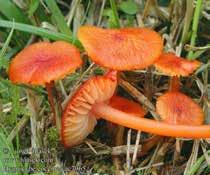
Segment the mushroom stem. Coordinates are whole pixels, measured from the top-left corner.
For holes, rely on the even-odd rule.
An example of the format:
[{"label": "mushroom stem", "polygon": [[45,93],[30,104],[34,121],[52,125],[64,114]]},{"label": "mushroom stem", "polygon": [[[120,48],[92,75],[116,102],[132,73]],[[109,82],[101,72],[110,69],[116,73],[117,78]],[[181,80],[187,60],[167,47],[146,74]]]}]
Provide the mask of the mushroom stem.
[{"label": "mushroom stem", "polygon": [[92,111],[96,116],[99,116],[104,119],[123,126],[134,129],[159,135],[166,136],[176,137],[193,138],[210,138],[210,125],[191,126],[187,125],[175,125],[162,122],[144,118],[140,118],[130,114],[128,114],[113,108],[108,105],[103,103],[100,103],[93,106]]},{"label": "mushroom stem", "polygon": [[55,87],[54,81],[52,81],[49,83],[44,84],[46,85],[46,89],[48,94],[48,99],[51,109],[53,113],[54,119],[54,121],[59,132],[60,134],[61,123],[60,114],[61,112],[59,106],[57,102],[58,100],[56,99],[57,95],[57,93]]},{"label": "mushroom stem", "polygon": [[171,76],[170,82],[170,86],[169,91],[172,91],[170,92],[175,91],[179,91],[180,87],[180,83],[179,78],[178,76],[173,76],[172,78]]}]

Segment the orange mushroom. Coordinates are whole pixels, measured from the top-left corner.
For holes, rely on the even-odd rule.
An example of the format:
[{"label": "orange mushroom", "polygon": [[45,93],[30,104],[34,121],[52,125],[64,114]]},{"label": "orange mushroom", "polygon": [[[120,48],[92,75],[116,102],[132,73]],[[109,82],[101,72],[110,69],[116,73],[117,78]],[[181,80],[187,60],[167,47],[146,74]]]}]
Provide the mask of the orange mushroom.
[{"label": "orange mushroom", "polygon": [[138,117],[143,117],[147,113],[138,103],[128,100],[125,98],[118,96],[114,96],[110,99],[109,104],[110,106],[114,108],[124,112],[130,114],[134,115]]},{"label": "orange mushroom", "polygon": [[[210,125],[190,126],[191,125],[182,124],[176,125],[168,123],[139,117],[134,111],[140,111],[133,107],[133,112],[129,112],[131,111],[123,108],[125,103],[121,100],[118,105],[116,101],[119,101],[120,97],[115,98],[111,100],[110,105],[108,102],[114,93],[117,85],[117,78],[116,71],[112,71],[107,74],[103,76],[94,77],[86,81],[74,95],[67,105],[63,114],[62,119],[62,130],[61,128],[62,139],[64,146],[69,147],[81,143],[84,138],[93,130],[96,123],[96,118],[102,118],[111,122],[127,127],[159,135],[166,136],[180,137],[193,138],[210,138]],[[192,105],[188,105],[192,107],[197,105]],[[142,116],[144,113],[142,110]],[[202,110],[201,114],[198,115],[202,115]]]},{"label": "orange mushroom", "polygon": [[100,76],[94,77],[86,81],[74,95],[67,105],[64,111],[62,118],[62,125],[61,134],[63,143],[65,147],[70,147],[78,144],[82,142],[93,130],[97,122],[96,119],[101,117],[91,112],[95,105],[99,103],[107,103],[111,106],[126,113],[135,115],[137,117],[143,117],[147,112],[138,104],[121,97],[117,96],[113,96],[117,85],[117,71],[110,71],[104,76]]},{"label": "orange mushroom", "polygon": [[179,88],[180,84],[178,76],[187,76],[192,73],[195,69],[197,69],[200,64],[200,62],[196,61],[190,61],[183,58],[179,57],[172,53],[163,53],[160,57],[160,58],[155,64],[156,67],[163,72],[168,75],[173,77],[171,78],[169,92],[166,93],[158,98],[156,106],[158,112],[163,121],[168,123],[177,125],[181,124],[190,125],[201,125],[204,121],[204,114],[202,110],[199,105],[198,105],[189,97],[179,92]]},{"label": "orange mushroom", "polygon": [[[45,42],[41,42],[28,46],[15,56],[15,57],[11,62],[9,69],[9,76],[10,80],[14,83],[20,83],[34,85],[45,85],[47,89],[49,101],[55,116],[55,111],[53,102],[51,89],[53,84],[54,84],[54,80],[62,79],[66,75],[72,72],[82,64],[82,60],[81,60],[79,51],[72,45],[66,42],[62,41],[58,41],[53,43]],[[55,122],[59,125],[59,121]],[[55,120],[58,120],[57,116]]]},{"label": "orange mushroom", "polygon": [[79,29],[78,36],[86,50],[88,55],[95,63],[101,66],[115,70],[126,70],[141,69],[145,68],[154,63],[158,59],[162,52],[163,46],[163,42],[159,34],[154,31],[150,29],[144,28],[134,28],[112,29],[103,29],[98,27],[90,26],[83,26]]},{"label": "orange mushroom", "polygon": [[168,92],[161,96],[157,99],[156,108],[158,113],[163,121],[171,124],[178,125],[182,124],[183,125],[202,125],[204,121],[204,114],[202,110],[199,105],[198,105],[190,98],[182,93],[178,92]]},{"label": "orange mushroom", "polygon": [[134,115],[123,112],[113,108],[107,104],[103,103],[99,103],[95,105],[91,112],[98,116],[99,116],[104,119],[117,124],[130,128],[147,132],[154,134],[165,136],[177,137],[192,138],[210,138],[210,125],[201,125],[197,126],[183,125],[176,125],[154,120],[144,118],[140,118]]},{"label": "orange mushroom", "polygon": [[68,147],[76,145],[82,142],[93,130],[97,122],[95,115],[90,112],[95,104],[103,102],[107,102],[113,95],[117,85],[117,71],[111,71],[104,76],[100,76],[94,77],[86,81],[73,96],[67,104],[62,116],[61,135],[62,141],[65,147]]},{"label": "orange mushroom", "polygon": [[167,75],[172,76],[187,76],[192,73],[200,66],[200,62],[195,60],[191,61],[185,59],[181,57],[179,57],[172,53],[163,53],[158,60],[154,64],[156,68]]}]

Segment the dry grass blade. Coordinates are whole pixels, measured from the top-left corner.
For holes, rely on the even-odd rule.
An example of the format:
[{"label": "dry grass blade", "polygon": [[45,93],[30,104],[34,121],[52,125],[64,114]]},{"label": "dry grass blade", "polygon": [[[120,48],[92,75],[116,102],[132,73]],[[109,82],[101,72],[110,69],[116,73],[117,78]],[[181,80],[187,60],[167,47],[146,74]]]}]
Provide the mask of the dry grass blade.
[{"label": "dry grass blade", "polygon": [[130,152],[131,138],[131,131],[133,130],[129,129],[127,135],[127,146],[126,161],[126,174],[129,174],[130,173],[131,163],[130,156]]},{"label": "dry grass blade", "polygon": [[128,82],[122,79],[120,79],[119,82],[120,86],[125,89],[125,90],[129,92],[129,94],[133,96],[133,98],[134,98],[140,103],[147,108],[155,119],[158,120],[160,119],[159,115],[155,112],[155,108],[153,104],[139,91],[133,86]]},{"label": "dry grass blade", "polygon": [[190,157],[187,163],[184,173],[184,175],[188,175],[188,173],[193,165],[194,165],[197,159],[199,146],[200,145],[200,141],[199,140],[195,140],[193,144],[192,152]]},{"label": "dry grass blade", "polygon": [[141,131],[138,131],[137,134],[136,138],[135,147],[132,159],[132,165],[135,165],[138,151],[139,144],[141,135]]}]

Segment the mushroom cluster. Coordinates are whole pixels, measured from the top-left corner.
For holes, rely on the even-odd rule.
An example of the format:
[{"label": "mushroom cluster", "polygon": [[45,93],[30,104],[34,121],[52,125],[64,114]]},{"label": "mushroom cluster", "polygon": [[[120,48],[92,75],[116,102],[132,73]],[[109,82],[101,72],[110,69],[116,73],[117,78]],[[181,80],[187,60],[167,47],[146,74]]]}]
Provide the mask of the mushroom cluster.
[{"label": "mushroom cluster", "polygon": [[[97,120],[101,118],[126,127],[154,134],[165,136],[192,138],[205,138],[210,137],[210,125],[204,125],[204,114],[200,106],[189,97],[179,91],[179,76],[187,76],[192,73],[200,66],[200,62],[196,61],[188,61],[171,53],[163,53],[163,41],[160,35],[151,29],[143,28],[105,29],[92,26],[82,26],[78,32],[78,37],[90,59],[98,65],[108,69],[106,75],[92,77],[83,83],[77,91],[73,95],[66,105],[61,117],[61,138],[65,147],[70,147],[81,143],[93,130],[97,122]],[[49,84],[55,80],[62,78],[67,74],[79,67],[82,63],[79,52],[75,47],[70,44],[59,41],[51,44],[44,42],[31,45],[19,53],[13,60],[10,66],[9,73],[10,79],[15,83],[23,83],[37,85],[45,85],[49,88]],[[157,121],[142,117],[147,113],[139,104],[116,95],[116,91],[118,83],[118,71],[134,70],[147,68],[153,64],[158,70],[171,77],[170,87],[168,91],[157,99],[156,108],[159,115],[162,121]],[[51,103],[52,109],[54,105]]]}]

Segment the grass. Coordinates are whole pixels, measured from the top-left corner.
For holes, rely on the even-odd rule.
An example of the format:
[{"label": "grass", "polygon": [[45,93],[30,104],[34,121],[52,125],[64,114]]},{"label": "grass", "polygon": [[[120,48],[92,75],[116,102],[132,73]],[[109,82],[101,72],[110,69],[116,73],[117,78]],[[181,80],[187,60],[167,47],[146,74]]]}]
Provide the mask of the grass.
[{"label": "grass", "polygon": [[[131,148],[136,143],[137,131],[128,132],[126,127],[123,133],[121,148],[113,144],[113,133],[107,132],[105,121],[99,121],[94,131],[84,143],[66,151],[62,145],[56,129],[52,121],[52,114],[47,99],[45,88],[22,85],[13,85],[8,78],[8,66],[15,54],[27,45],[36,42],[44,40],[52,41],[61,40],[74,44],[83,54],[84,50],[79,40],[74,35],[81,25],[98,25],[106,28],[135,27],[139,25],[152,28],[160,33],[165,39],[165,51],[181,52],[181,56],[191,59],[197,59],[202,62],[202,66],[191,76],[181,79],[182,86],[181,90],[196,100],[202,107],[205,113],[205,121],[210,124],[209,101],[210,92],[209,79],[209,62],[210,52],[209,48],[210,28],[209,17],[204,15],[210,13],[210,6],[206,0],[166,1],[159,0],[155,1],[151,0],[126,0],[120,1],[112,0],[94,1],[74,0],[70,1],[66,0],[26,0],[20,1],[0,0],[0,118],[0,169],[6,167],[5,155],[13,160],[8,162],[10,167],[23,167],[31,170],[30,174],[47,174],[48,169],[51,175],[60,174],[69,174],[64,170],[71,170],[71,175],[78,172],[86,174],[113,174],[120,171],[126,172],[128,166],[130,172],[143,175],[156,174],[193,175],[209,174],[209,140],[202,140],[198,141],[169,138],[161,138],[158,144],[143,155],[137,157],[137,161],[133,164],[126,160],[126,153],[129,155],[126,145],[128,137],[130,140]],[[120,86],[117,93],[128,98],[133,99],[146,106],[152,106],[152,110],[148,117],[157,117],[154,107],[156,98],[165,92],[168,87],[168,77],[164,76],[152,69],[123,72],[123,82],[129,86]],[[94,75],[103,74],[103,69],[84,57],[85,63],[83,67],[56,84],[61,100],[65,102],[66,94],[71,94],[85,80]],[[36,154],[31,152],[32,143],[37,142],[43,151]],[[140,144],[147,143],[150,136],[141,132]],[[116,163],[113,158],[113,152],[120,149],[121,151]],[[27,157],[40,161],[24,163],[20,160]],[[143,94],[152,94],[143,100],[139,97]],[[21,150],[31,150],[26,154],[19,153]],[[25,172],[15,174],[29,174],[29,170]],[[1,150],[9,150],[7,155]],[[148,82],[152,83],[148,90]]]}]

